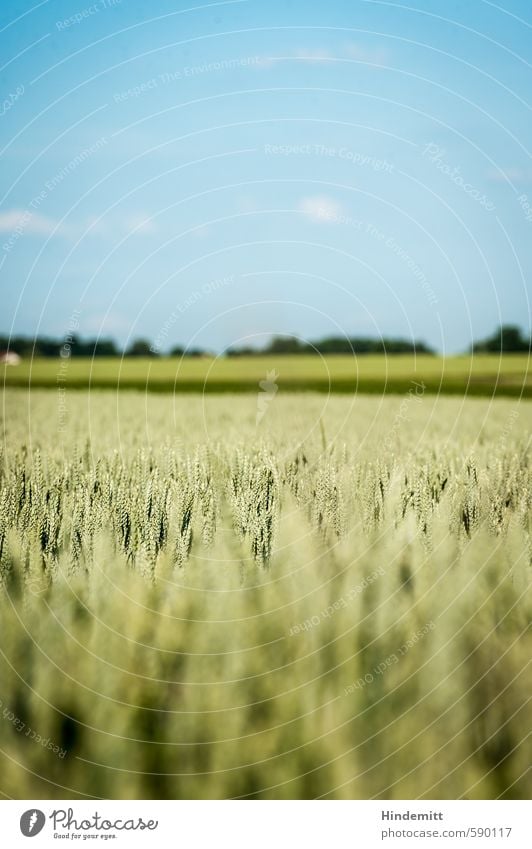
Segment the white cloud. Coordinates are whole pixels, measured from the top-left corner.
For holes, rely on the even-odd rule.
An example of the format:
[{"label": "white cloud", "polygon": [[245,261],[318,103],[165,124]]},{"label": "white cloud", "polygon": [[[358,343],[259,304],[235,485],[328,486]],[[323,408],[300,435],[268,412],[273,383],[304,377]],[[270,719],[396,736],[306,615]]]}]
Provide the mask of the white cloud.
[{"label": "white cloud", "polygon": [[105,235],[108,231],[108,226],[103,218],[96,215],[91,215],[86,220],[83,230],[83,235],[89,234],[90,235]]},{"label": "white cloud", "polygon": [[386,48],[378,47],[377,48],[367,47],[357,43],[351,43],[346,45],[340,53],[347,58],[354,59],[361,62],[378,65],[382,65],[389,60],[389,52]]},{"label": "white cloud", "polygon": [[25,234],[47,236],[55,233],[72,239],[82,236],[111,236],[116,237],[117,232],[121,231],[129,234],[150,235],[158,231],[156,225],[149,215],[142,212],[133,214],[118,220],[111,226],[109,219],[105,217],[101,218],[95,215],[90,216],[82,222],[58,225],[58,221],[34,211],[30,208],[26,209],[11,209],[0,213],[0,232],[12,235],[17,240]]},{"label": "white cloud", "polygon": [[301,59],[311,63],[318,63],[334,57],[326,48],[306,48],[298,48],[295,53],[295,58]]},{"label": "white cloud", "polygon": [[194,237],[199,239],[203,239],[209,237],[211,233],[211,229],[206,225],[201,225],[196,227],[192,230],[190,235]]},{"label": "white cloud", "polygon": [[308,196],[301,199],[298,206],[299,210],[312,221],[318,221],[325,222],[337,219],[345,214],[342,205],[330,196],[323,195],[321,196]]},{"label": "white cloud", "polygon": [[0,232],[7,233],[12,233],[17,230],[21,233],[48,235],[54,232],[57,225],[57,221],[40,214],[31,210],[11,209],[4,212],[0,213]]},{"label": "white cloud", "polygon": [[277,64],[279,60],[274,57],[263,56],[258,58],[258,61],[249,66],[252,69],[262,70],[266,70],[271,68]]},{"label": "white cloud", "polygon": [[527,183],[532,181],[532,170],[523,169],[512,167],[502,168],[499,170],[493,170],[488,173],[488,179],[493,182],[505,182],[507,181],[521,183]]},{"label": "white cloud", "polygon": [[249,195],[241,195],[236,198],[236,208],[239,213],[245,213],[243,214],[252,213],[258,211],[260,207],[256,197]]},{"label": "white cloud", "polygon": [[147,214],[142,213],[138,213],[127,218],[125,222],[125,227],[127,232],[133,233],[133,232],[144,235],[150,235],[156,232],[157,228],[154,222]]},{"label": "white cloud", "polygon": [[132,234],[146,236],[157,232],[157,227],[155,223],[148,213],[140,212],[124,217],[106,215],[100,216],[93,215],[88,217],[85,221],[85,225],[82,229],[83,235],[99,236],[114,239],[124,234]]}]

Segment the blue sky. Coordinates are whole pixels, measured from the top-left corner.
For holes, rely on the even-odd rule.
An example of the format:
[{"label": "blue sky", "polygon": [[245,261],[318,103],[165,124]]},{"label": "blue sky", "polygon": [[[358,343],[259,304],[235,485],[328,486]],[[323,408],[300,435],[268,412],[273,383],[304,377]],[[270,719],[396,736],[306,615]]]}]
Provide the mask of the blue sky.
[{"label": "blue sky", "polygon": [[2,287],[1,333],[62,335],[74,327],[84,336],[112,336],[124,345],[134,337],[158,338],[162,351],[177,343],[221,350],[234,344],[262,344],[273,333],[293,334],[305,340],[331,335],[390,335],[419,338],[450,354],[465,349],[472,339],[488,335],[502,320],[530,328],[529,292],[532,267],[532,163],[531,159],[532,9],[524,0],[485,2],[341,0],[319,3],[285,0],[204,3],[127,0],[50,0],[33,3],[4,0],[0,12],[2,56],[0,255]]}]

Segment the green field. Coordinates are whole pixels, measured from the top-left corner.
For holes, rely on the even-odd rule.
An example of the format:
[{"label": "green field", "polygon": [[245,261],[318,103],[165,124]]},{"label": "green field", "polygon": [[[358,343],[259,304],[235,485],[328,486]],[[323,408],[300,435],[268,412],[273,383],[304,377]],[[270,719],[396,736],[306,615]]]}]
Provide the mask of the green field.
[{"label": "green field", "polygon": [[142,392],[66,392],[8,389],[3,395],[0,479],[0,792],[8,798],[472,799],[529,798],[532,791],[528,740],[532,724],[530,677],[532,597],[530,592],[532,483],[530,445],[532,402],[513,399],[457,398],[410,392],[402,396],[278,395],[149,395]]},{"label": "green field", "polygon": [[73,358],[69,360],[39,359],[24,361],[18,366],[3,367],[2,380],[6,386],[86,388],[113,388],[136,389],[160,392],[256,392],[258,383],[275,370],[279,390],[345,393],[401,393],[407,391],[412,381],[423,382],[428,392],[464,395],[532,397],[532,378],[528,355],[484,355],[452,357],[398,355],[386,358],[373,355],[355,357],[336,355],[324,358],[316,356],[272,356],[213,358],[95,359]]}]

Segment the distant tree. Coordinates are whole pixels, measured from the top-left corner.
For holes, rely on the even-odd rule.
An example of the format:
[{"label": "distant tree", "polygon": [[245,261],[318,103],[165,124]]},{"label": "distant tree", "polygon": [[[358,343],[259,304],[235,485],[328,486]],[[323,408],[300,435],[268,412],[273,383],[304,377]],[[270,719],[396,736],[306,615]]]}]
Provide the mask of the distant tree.
[{"label": "distant tree", "polygon": [[38,337],[6,336],[0,337],[0,349],[16,353],[20,356],[24,357],[41,356],[57,356],[61,343],[56,340],[52,340]]},{"label": "distant tree", "polygon": [[228,349],[226,356],[247,356],[269,354],[350,354],[354,353],[358,355],[367,354],[397,354],[414,352],[432,354],[433,350],[423,342],[410,340],[364,337],[331,337],[319,340],[306,344],[293,337],[275,336],[263,350],[248,347]]},{"label": "distant tree", "polygon": [[207,352],[200,348],[189,348],[184,351],[184,356],[191,357],[199,357],[206,356]]},{"label": "distant tree", "polygon": [[519,327],[510,325],[504,325],[500,327],[499,336],[499,340],[503,351],[510,352],[519,352],[528,351],[531,341],[523,336]]},{"label": "distant tree", "polygon": [[492,336],[484,340],[478,341],[473,343],[472,348],[473,352],[479,353],[486,352],[503,352],[507,353],[528,352],[530,349],[530,340],[523,336],[520,328],[515,325],[501,325]]},{"label": "distant tree", "polygon": [[61,339],[53,339],[46,337],[24,337],[20,336],[14,337],[0,336],[0,349],[15,352],[24,357],[59,357],[66,345],[68,354],[73,357],[106,357],[117,356],[121,353],[112,339],[97,339],[82,340],[75,334],[66,336]]},{"label": "distant tree", "polygon": [[381,354],[422,353],[434,353],[432,349],[423,342],[412,340],[364,337],[355,337],[351,338],[341,337],[331,337],[314,343],[316,349],[320,354],[353,353],[358,355],[365,354]]},{"label": "distant tree", "polygon": [[70,356],[86,356],[85,349],[85,343],[75,334],[71,334],[73,335],[63,337],[62,343],[64,344],[68,343],[70,347]]},{"label": "distant tree", "polygon": [[73,336],[70,343],[71,349],[71,355],[74,357],[114,357],[119,355],[120,353],[116,346],[115,342],[111,339],[90,339],[83,341],[78,336]]},{"label": "distant tree", "polygon": [[314,346],[311,350],[318,353],[325,354],[338,353],[351,354],[355,349],[353,345],[353,341],[345,337],[330,337],[314,342]]},{"label": "distant tree", "polygon": [[92,356],[97,357],[110,357],[119,356],[120,352],[117,348],[115,342],[111,339],[100,339],[92,343]]},{"label": "distant tree", "polygon": [[171,349],[170,354],[171,356],[188,357],[198,357],[205,356],[206,352],[200,348],[184,348],[180,346],[176,346]]},{"label": "distant tree", "polygon": [[57,357],[61,344],[57,339],[49,339],[43,336],[38,336],[34,339],[29,340],[31,349],[35,345],[33,353],[35,357]]},{"label": "distant tree", "polygon": [[126,356],[139,357],[151,357],[156,356],[155,352],[152,349],[149,341],[144,339],[137,339],[130,346],[125,353]]},{"label": "distant tree", "polygon": [[302,343],[296,338],[288,336],[274,336],[269,344],[263,351],[257,353],[274,354],[292,354],[309,353],[309,346]]},{"label": "distant tree", "polygon": [[408,353],[429,354],[433,354],[434,350],[424,342],[417,340],[413,340],[391,339],[383,338],[381,344],[383,352],[393,354]]},{"label": "distant tree", "polygon": [[259,350],[250,346],[245,346],[239,347],[230,348],[225,351],[225,355],[229,357],[247,356],[251,356],[264,353],[262,350]]}]

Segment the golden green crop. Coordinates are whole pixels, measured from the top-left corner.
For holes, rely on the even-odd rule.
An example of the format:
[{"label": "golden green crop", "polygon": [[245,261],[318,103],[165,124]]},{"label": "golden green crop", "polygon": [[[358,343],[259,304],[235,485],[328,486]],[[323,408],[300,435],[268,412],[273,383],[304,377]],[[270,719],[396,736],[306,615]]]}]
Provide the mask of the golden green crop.
[{"label": "golden green crop", "polygon": [[528,798],[531,792],[527,738],[530,732],[531,476],[529,441],[532,406],[528,401],[434,398],[414,384],[401,396],[380,398],[282,394],[265,387],[261,395],[188,396],[7,390],[4,394],[0,497],[0,736],[2,793],[12,798]]}]

